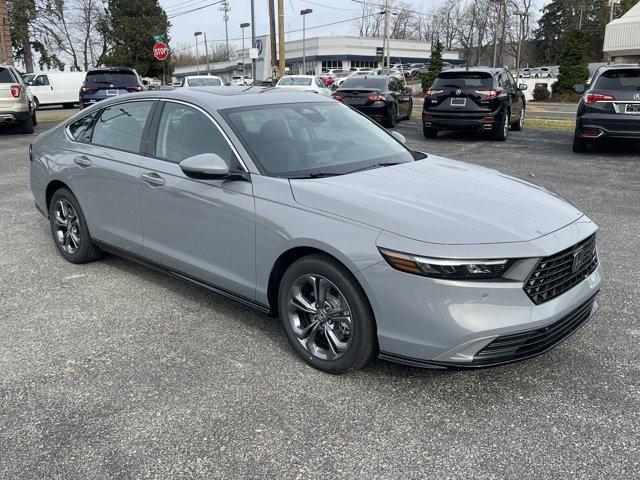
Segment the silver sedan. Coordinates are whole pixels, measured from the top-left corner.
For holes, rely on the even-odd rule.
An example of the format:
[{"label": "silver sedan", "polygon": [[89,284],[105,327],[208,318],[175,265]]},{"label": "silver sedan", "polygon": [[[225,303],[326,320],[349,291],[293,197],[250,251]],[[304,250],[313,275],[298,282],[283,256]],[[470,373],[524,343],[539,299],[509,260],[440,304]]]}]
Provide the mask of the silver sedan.
[{"label": "silver sedan", "polygon": [[306,362],[326,372],[341,373],[364,366],[376,356],[416,366],[435,368],[488,366],[520,360],[544,352],[570,335],[597,311],[596,295],[603,279],[595,242],[596,225],[572,204],[539,187],[492,170],[414,151],[405,146],[402,135],[391,133],[344,104],[314,94],[255,87],[214,88],[147,92],[99,102],[37,138],[30,148],[30,179],[36,206],[50,222],[52,237],[62,257],[75,264],[94,261],[107,251],[139,261],[279,317],[293,348]]}]

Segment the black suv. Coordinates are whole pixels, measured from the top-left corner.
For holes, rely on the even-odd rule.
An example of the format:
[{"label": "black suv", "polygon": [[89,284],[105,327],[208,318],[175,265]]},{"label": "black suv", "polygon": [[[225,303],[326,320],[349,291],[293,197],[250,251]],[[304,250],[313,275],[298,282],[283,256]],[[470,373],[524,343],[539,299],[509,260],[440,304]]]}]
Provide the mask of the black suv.
[{"label": "black suv", "polygon": [[573,145],[573,151],[579,153],[585,152],[589,143],[600,141],[605,138],[619,138],[640,141],[640,65],[632,66],[604,66],[597,70],[589,87],[581,84],[574,87],[575,91],[583,95],[578,106]]},{"label": "black suv", "polygon": [[522,92],[528,87],[523,84],[518,86],[509,71],[503,68],[474,67],[476,68],[454,69],[441,72],[425,95],[422,116],[424,137],[435,138],[440,130],[459,130],[490,131],[494,140],[505,141],[510,127],[514,130],[521,130],[524,124],[525,106],[525,98]]}]

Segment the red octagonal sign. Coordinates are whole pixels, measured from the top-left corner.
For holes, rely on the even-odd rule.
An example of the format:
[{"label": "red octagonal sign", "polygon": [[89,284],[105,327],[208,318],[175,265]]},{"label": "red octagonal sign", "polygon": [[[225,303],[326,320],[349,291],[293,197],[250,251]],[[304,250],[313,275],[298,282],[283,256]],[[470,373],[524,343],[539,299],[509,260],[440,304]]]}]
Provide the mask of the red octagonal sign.
[{"label": "red octagonal sign", "polygon": [[168,48],[166,44],[162,42],[156,42],[153,48],[153,54],[156,59],[160,61],[163,61],[167,59],[168,55]]}]

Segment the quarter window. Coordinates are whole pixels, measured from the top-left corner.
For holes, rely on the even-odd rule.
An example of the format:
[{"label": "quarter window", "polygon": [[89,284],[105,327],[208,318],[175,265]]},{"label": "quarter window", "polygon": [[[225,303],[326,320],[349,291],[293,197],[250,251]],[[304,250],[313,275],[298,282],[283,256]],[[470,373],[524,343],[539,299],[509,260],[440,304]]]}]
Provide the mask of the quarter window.
[{"label": "quarter window", "polygon": [[96,114],[95,113],[84,116],[84,117],[69,125],[69,131],[71,135],[76,141],[81,142],[86,142],[90,140],[91,134],[91,127]]},{"label": "quarter window", "polygon": [[91,142],[94,144],[135,153],[139,152],[143,132],[145,124],[154,101],[142,101],[140,102],[132,102],[119,104],[105,108],[100,115],[94,127]]},{"label": "quarter window", "polygon": [[197,109],[181,104],[166,102],[163,109],[159,124],[155,148],[155,156],[176,163],[193,156],[206,153],[213,153],[218,155],[226,162],[230,169],[238,169],[238,163],[227,141],[211,120]]}]

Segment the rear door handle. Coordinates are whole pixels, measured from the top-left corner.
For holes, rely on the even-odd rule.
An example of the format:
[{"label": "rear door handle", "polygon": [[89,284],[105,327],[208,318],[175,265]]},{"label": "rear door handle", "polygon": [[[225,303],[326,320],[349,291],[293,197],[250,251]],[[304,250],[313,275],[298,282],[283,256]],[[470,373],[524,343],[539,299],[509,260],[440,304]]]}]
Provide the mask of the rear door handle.
[{"label": "rear door handle", "polygon": [[83,168],[84,168],[88,167],[92,165],[92,161],[87,157],[83,155],[79,156],[74,157],[74,163]]},{"label": "rear door handle", "polygon": [[152,186],[162,186],[165,184],[165,180],[161,176],[154,172],[142,172],[141,177],[142,181]]}]

